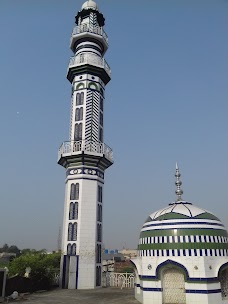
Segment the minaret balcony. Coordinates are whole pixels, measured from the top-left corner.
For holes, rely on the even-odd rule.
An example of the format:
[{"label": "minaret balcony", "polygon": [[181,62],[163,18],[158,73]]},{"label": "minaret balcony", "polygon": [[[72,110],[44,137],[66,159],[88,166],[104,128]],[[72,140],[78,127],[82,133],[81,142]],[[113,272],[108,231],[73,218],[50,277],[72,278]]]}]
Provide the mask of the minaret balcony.
[{"label": "minaret balcony", "polygon": [[78,71],[78,73],[85,72],[89,72],[89,70],[97,70],[98,75],[99,74],[103,74],[104,78],[103,80],[106,84],[111,78],[111,70],[108,64],[104,58],[97,56],[99,55],[88,53],[83,53],[76,56],[71,57],[70,60],[68,67],[67,73],[67,77],[69,81],[72,81],[76,71]]},{"label": "minaret balcony", "polygon": [[105,158],[111,163],[113,163],[113,152],[111,148],[105,144],[101,142],[91,141],[82,140],[78,141],[69,141],[63,142],[63,143],[60,147],[58,153],[58,163],[61,164],[63,159],[67,158],[71,158],[73,156],[79,156],[79,158],[83,151],[83,153],[89,156],[99,158]]},{"label": "minaret balcony", "polygon": [[91,26],[90,24],[87,23],[79,25],[75,27],[74,27],[70,41],[70,47],[73,52],[74,52],[74,48],[76,41],[82,38],[92,38],[97,40],[101,42],[103,46],[104,50],[103,54],[105,53],[108,48],[108,37],[102,27],[96,26]]}]

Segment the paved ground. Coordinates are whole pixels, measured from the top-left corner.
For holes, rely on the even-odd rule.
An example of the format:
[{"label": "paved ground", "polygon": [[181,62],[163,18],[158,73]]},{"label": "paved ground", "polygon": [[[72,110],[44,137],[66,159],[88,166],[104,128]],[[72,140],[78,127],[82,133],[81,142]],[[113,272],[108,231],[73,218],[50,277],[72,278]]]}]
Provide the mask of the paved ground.
[{"label": "paved ground", "polygon": [[109,288],[102,288],[94,290],[76,290],[58,289],[51,291],[39,293],[35,293],[30,295],[26,295],[23,300],[18,301],[21,303],[32,304],[94,304],[139,304],[139,302],[135,300],[134,295],[134,289],[129,289]]}]

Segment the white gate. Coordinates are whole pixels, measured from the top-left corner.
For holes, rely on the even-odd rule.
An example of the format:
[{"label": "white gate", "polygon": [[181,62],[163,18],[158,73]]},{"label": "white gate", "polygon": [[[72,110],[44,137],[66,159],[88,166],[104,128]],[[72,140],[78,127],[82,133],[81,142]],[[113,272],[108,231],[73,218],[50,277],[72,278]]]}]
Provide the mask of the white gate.
[{"label": "white gate", "polygon": [[134,288],[135,280],[135,275],[132,273],[120,273],[108,272],[104,272],[103,275],[103,286],[106,287],[118,287],[122,289],[123,288]]},{"label": "white gate", "polygon": [[163,295],[163,304],[186,304],[185,284],[184,275],[182,272],[174,268],[171,268],[164,270],[162,279]]}]

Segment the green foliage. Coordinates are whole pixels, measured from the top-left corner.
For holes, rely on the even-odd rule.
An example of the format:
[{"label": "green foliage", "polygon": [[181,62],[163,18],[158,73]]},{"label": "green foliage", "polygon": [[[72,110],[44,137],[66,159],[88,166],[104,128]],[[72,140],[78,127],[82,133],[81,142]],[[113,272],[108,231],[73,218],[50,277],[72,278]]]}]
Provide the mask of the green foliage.
[{"label": "green foliage", "polygon": [[22,249],[21,252],[22,255],[27,254],[40,254],[45,253],[48,251],[45,249],[38,250],[27,248],[26,249]]},{"label": "green foliage", "polygon": [[36,252],[31,253],[27,252],[16,258],[12,261],[9,264],[9,275],[12,276],[18,274],[22,276],[25,274],[25,270],[28,266],[29,267],[31,268],[31,272],[30,277],[32,278],[41,279],[45,277],[51,279],[52,275],[52,274],[51,270],[54,269],[58,268],[59,270],[60,258],[60,253],[56,253],[48,254],[44,253]]},{"label": "green foliage", "polygon": [[10,262],[0,262],[0,268],[4,268],[7,267],[8,269],[9,263]]}]

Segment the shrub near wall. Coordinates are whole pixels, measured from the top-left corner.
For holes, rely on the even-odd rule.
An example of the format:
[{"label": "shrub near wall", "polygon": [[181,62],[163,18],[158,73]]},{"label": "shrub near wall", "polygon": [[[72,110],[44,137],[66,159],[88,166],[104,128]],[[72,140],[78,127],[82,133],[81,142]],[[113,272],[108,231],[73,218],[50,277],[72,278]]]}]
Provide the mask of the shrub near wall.
[{"label": "shrub near wall", "polygon": [[42,253],[28,253],[23,255],[22,255],[9,263],[9,276],[20,275],[20,276],[24,276],[26,267],[30,267],[31,269],[30,278],[34,281],[39,281],[45,279],[43,278],[48,279],[49,283],[51,283],[52,278],[52,274],[51,270],[54,269],[58,269],[60,264],[60,253],[54,253],[50,254]]}]

